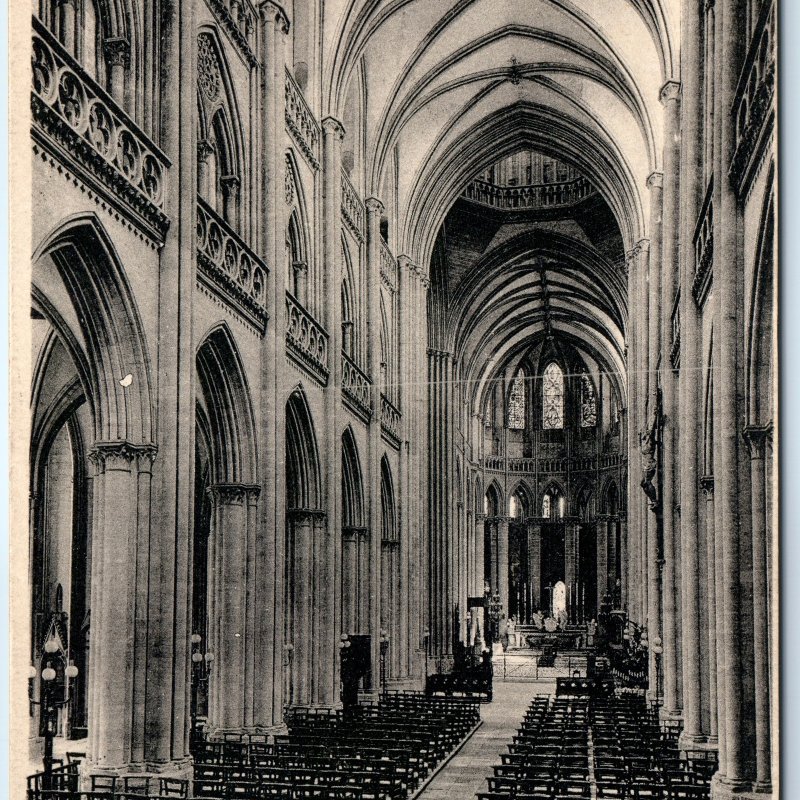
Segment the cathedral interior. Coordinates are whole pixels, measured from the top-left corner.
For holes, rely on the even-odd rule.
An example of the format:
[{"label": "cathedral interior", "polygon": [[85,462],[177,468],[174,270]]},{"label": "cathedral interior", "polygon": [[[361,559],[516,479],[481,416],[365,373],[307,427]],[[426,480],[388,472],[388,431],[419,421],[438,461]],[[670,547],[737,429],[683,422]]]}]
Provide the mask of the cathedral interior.
[{"label": "cathedral interior", "polygon": [[[13,600],[24,634],[27,730],[18,738],[29,761],[28,800],[101,797],[326,798],[771,798],[778,787],[777,628],[776,305],[775,0],[39,0],[31,20],[31,293],[24,342],[30,350],[28,593]],[[473,788],[436,788],[486,730],[511,726]]]}]

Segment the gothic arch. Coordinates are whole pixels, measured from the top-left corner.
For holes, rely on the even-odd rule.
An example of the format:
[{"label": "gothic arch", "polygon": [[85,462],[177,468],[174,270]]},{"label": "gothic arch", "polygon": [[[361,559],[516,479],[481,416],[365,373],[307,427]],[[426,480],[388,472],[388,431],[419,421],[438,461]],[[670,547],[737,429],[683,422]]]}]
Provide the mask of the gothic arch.
[{"label": "gothic arch", "polygon": [[293,510],[320,510],[323,506],[322,489],[319,454],[313,420],[306,396],[301,386],[291,393],[286,405],[286,470],[287,508]]},{"label": "gothic arch", "polygon": [[713,330],[710,339],[708,363],[704,390],[703,463],[703,472],[705,476],[713,476],[714,472],[714,377],[713,347],[714,335]]},{"label": "gothic arch", "polygon": [[[534,495],[526,481],[520,479],[509,494],[509,505],[511,496],[515,496],[520,504],[520,519],[534,515]],[[509,507],[509,515],[510,513],[510,505]]]},{"label": "gothic arch", "polygon": [[382,541],[398,541],[399,533],[397,522],[394,487],[391,469],[388,460],[384,454],[381,460],[381,485]]},{"label": "gothic arch", "polygon": [[[32,276],[34,303],[50,322],[72,355],[93,408],[96,441],[128,441],[135,444],[150,443],[153,438],[150,361],[138,310],[121,262],[111,241],[95,214],[89,213],[67,218],[45,237],[34,253]],[[130,374],[131,384],[122,385],[121,381]]]},{"label": "gothic arch", "polygon": [[497,480],[493,479],[490,483],[485,492],[486,506],[485,508],[487,517],[492,517],[501,516],[505,507],[504,500],[504,496],[501,488]]},{"label": "gothic arch", "polygon": [[484,514],[484,494],[481,479],[479,475],[476,475],[474,483],[474,493],[473,497],[474,505],[474,512],[476,516]]},{"label": "gothic arch", "polygon": [[606,484],[603,493],[603,501],[602,505],[604,513],[611,515],[617,515],[621,508],[621,502],[620,494],[617,482],[614,478],[609,478]]},{"label": "gothic arch", "polygon": [[201,428],[206,428],[211,459],[212,479],[213,483],[257,483],[257,462],[255,424],[250,395],[244,370],[234,338],[227,324],[222,323],[207,334],[197,352],[198,402],[203,404]]},{"label": "gothic arch", "polygon": [[351,427],[347,426],[342,436],[342,526],[349,528],[363,527],[364,523],[364,503],[362,474],[356,441]]},{"label": "gothic arch", "polygon": [[773,339],[774,271],[774,231],[775,227],[773,177],[775,167],[771,165],[767,190],[759,226],[760,235],[756,250],[754,276],[749,309],[750,311],[746,336],[747,359],[746,363],[747,375],[746,417],[748,425],[763,426],[772,422],[774,411],[773,385],[775,368]]}]

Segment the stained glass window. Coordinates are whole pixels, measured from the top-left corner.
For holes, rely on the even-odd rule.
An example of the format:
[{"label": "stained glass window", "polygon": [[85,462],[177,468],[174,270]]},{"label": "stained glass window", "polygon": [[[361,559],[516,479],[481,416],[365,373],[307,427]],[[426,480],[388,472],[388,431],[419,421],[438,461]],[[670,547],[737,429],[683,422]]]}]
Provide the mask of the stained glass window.
[{"label": "stained glass window", "polygon": [[552,361],[546,368],[544,372],[543,397],[543,429],[561,429],[564,425],[564,379],[562,369]]},{"label": "stained glass window", "polygon": [[597,420],[597,405],[595,389],[591,379],[588,374],[584,373],[581,377],[581,427],[595,427]]},{"label": "stained glass window", "polygon": [[542,516],[547,519],[549,519],[551,514],[551,495],[548,493],[546,493],[543,498],[542,509]]},{"label": "stained glass window", "polygon": [[508,411],[508,429],[521,430],[525,428],[525,403],[524,380],[524,373],[519,369],[513,381],[509,398]]}]

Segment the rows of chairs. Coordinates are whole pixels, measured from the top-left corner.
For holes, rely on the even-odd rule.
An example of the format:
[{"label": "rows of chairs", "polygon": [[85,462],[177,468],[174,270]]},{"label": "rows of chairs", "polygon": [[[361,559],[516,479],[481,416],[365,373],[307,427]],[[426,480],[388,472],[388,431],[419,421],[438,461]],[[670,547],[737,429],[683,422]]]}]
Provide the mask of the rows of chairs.
[{"label": "rows of chairs", "polygon": [[593,772],[599,798],[642,800],[708,800],[710,793],[710,780],[712,769],[696,768],[693,760],[682,757],[678,748],[678,727],[659,724],[657,712],[647,707],[644,698],[634,696],[594,698],[591,705],[591,719]]},{"label": "rows of chairs", "polygon": [[572,800],[591,797],[588,740],[589,698],[539,696],[534,699],[527,710],[520,729],[508,746],[508,753],[501,754],[501,764],[493,767],[494,775],[487,778],[489,791],[478,793],[479,800],[562,800]]},{"label": "rows of chairs", "polygon": [[288,735],[276,736],[271,743],[249,739],[202,742],[196,745],[193,796],[210,800],[260,800],[267,798],[284,798],[288,800],[398,800],[413,792],[442,759],[466,736],[479,720],[478,703],[452,699],[427,698],[423,693],[402,692],[385,694],[378,705],[339,710],[293,709],[287,715]]}]

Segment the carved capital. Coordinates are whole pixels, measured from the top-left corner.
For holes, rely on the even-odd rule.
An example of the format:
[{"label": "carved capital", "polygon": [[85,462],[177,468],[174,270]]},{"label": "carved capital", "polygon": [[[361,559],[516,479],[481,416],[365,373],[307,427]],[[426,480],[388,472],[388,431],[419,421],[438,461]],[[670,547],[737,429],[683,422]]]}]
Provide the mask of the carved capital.
[{"label": "carved capital", "polygon": [[326,515],[325,511],[316,509],[290,509],[286,512],[289,519],[296,524],[301,523],[313,524],[316,521],[321,521],[325,519]]},{"label": "carved capital", "polygon": [[235,175],[220,176],[220,183],[225,192],[229,196],[233,196],[238,192],[241,182],[239,177]]},{"label": "carved capital", "polygon": [[680,100],[681,90],[681,83],[678,81],[670,80],[665,82],[660,91],[659,96],[661,103],[666,105],[669,102]]},{"label": "carved capital", "polygon": [[714,477],[715,476],[711,475],[700,477],[700,487],[707,499],[713,498],[714,492]]},{"label": "carved capital", "polygon": [[213,141],[208,139],[199,139],[197,145],[197,154],[198,160],[205,163],[215,153],[215,149]]},{"label": "carved capital", "polygon": [[101,472],[111,469],[129,471],[140,463],[149,466],[154,461],[158,448],[153,444],[134,444],[124,440],[96,442],[89,454],[89,459]]},{"label": "carved capital", "polygon": [[109,66],[121,66],[128,68],[130,64],[130,54],[131,48],[130,43],[126,37],[109,37],[104,40],[103,45],[104,54],[108,62]]},{"label": "carved capital", "polygon": [[646,183],[649,188],[663,188],[663,172],[653,171],[648,177]]},{"label": "carved capital", "polygon": [[345,129],[342,123],[334,117],[328,116],[321,121],[321,126],[325,136],[332,136],[338,138],[339,141],[343,140],[345,133]]},{"label": "carved capital", "polygon": [[385,207],[381,200],[375,197],[370,197],[366,199],[364,204],[368,214],[380,214],[384,213]]},{"label": "carved capital", "polygon": [[208,487],[207,492],[216,506],[227,505],[242,505],[257,499],[260,493],[260,486],[251,484],[227,483],[225,484],[215,484]]},{"label": "carved capital", "polygon": [[743,432],[743,436],[748,446],[752,460],[763,460],[765,456],[765,451],[768,440],[771,440],[772,432],[772,425],[768,424],[762,426],[748,425]]},{"label": "carved capital", "polygon": [[272,0],[265,0],[259,4],[258,9],[259,16],[265,23],[274,22],[276,28],[280,33],[287,34],[290,29],[290,20],[283,7]]}]

